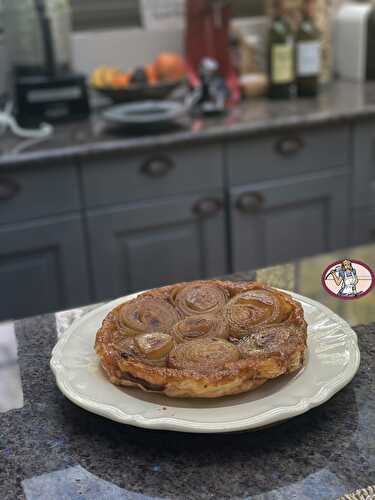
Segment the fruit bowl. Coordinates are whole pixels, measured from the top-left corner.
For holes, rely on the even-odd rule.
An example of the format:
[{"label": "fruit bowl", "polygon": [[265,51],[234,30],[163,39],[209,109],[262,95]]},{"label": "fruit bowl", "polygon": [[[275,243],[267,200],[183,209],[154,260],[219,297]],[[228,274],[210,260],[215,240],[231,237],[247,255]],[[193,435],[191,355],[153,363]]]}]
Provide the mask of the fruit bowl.
[{"label": "fruit bowl", "polygon": [[172,53],[162,53],[150,64],[140,66],[130,71],[124,71],[119,68],[108,66],[100,66],[95,69],[91,76],[91,84],[93,89],[108,97],[115,103],[124,103],[133,101],[160,100],[166,98],[175,89],[180,85],[186,82],[186,76],[187,74],[185,61],[180,55]]},{"label": "fruit bowl", "polygon": [[130,84],[126,87],[122,88],[104,87],[93,87],[96,91],[110,98],[115,103],[121,103],[138,101],[149,100],[161,100],[166,98],[174,90],[179,86],[186,82],[185,78],[179,80],[159,82],[151,84]]}]

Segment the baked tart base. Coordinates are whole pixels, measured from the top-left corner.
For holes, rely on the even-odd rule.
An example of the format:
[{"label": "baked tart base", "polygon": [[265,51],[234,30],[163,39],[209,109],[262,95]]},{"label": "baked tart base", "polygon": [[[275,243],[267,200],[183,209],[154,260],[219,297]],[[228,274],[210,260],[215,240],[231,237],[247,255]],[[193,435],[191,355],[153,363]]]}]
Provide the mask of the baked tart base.
[{"label": "baked tart base", "polygon": [[136,298],[118,306],[108,314],[96,336],[95,349],[111,382],[123,386],[134,386],[146,391],[159,392],[171,397],[188,397],[213,398],[241,393],[255,389],[269,380],[299,370],[303,364],[306,350],[307,328],[301,305],[286,293],[252,282],[239,283],[212,280],[193,282],[167,286],[142,293]]}]

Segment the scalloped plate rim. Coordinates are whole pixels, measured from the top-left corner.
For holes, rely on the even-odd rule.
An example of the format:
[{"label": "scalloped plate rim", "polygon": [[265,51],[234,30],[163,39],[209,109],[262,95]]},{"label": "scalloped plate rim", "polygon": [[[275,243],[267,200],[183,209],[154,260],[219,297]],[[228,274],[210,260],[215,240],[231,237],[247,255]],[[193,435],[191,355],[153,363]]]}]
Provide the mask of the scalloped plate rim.
[{"label": "scalloped plate rim", "polygon": [[212,433],[233,432],[247,430],[254,430],[293,418],[306,412],[315,407],[319,406],[327,401],[348,384],[352,380],[359,368],[360,358],[357,335],[348,323],[324,305],[314,300],[291,291],[281,290],[292,295],[295,299],[308,304],[320,310],[341,326],[347,336],[346,341],[347,347],[350,347],[351,359],[343,372],[332,380],[324,383],[314,395],[305,398],[293,405],[280,406],[257,416],[252,416],[242,419],[235,419],[221,423],[215,422],[199,422],[177,418],[167,417],[149,418],[139,414],[129,414],[115,406],[103,403],[80,396],[64,375],[64,368],[60,362],[64,347],[74,333],[92,317],[114,307],[120,303],[133,299],[143,292],[139,292],[122,297],[101,305],[74,321],[66,331],[61,335],[52,351],[50,365],[55,377],[58,388],[71,402],[86,410],[114,421],[125,424],[148,429],[200,433]]}]

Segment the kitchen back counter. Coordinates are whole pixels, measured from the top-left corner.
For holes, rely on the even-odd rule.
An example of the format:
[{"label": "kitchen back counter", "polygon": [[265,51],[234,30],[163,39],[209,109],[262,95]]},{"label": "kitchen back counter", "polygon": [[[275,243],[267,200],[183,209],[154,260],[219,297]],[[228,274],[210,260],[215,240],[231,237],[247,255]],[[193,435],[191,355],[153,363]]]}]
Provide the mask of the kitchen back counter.
[{"label": "kitchen back counter", "polygon": [[222,141],[228,139],[253,136],[262,133],[268,133],[298,127],[320,125],[375,117],[375,83],[364,84],[345,82],[336,82],[324,88],[319,97],[312,99],[292,99],[288,101],[272,101],[264,99],[246,100],[232,110],[225,117],[221,117],[189,121],[175,131],[145,136],[134,136],[111,132],[100,118],[100,112],[95,112],[89,120],[58,126],[53,137],[49,140],[27,148],[18,139],[7,135],[2,137],[0,149],[0,168],[5,169],[20,164],[45,161],[53,164],[53,160],[85,157],[99,154],[141,152],[160,147],[194,144],[213,141]]}]

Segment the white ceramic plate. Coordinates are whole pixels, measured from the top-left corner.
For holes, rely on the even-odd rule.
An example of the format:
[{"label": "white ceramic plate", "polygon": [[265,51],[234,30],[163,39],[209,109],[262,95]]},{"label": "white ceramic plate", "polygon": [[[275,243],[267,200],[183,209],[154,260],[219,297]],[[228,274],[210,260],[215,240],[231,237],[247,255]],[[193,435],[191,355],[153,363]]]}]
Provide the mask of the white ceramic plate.
[{"label": "white ceramic plate", "polygon": [[159,394],[147,393],[135,388],[121,388],[111,384],[102,370],[93,347],[96,333],[107,313],[117,305],[136,296],[132,295],[111,302],[94,310],[74,322],[60,338],[52,353],[51,367],[55,375],[58,386],[65,396],[80,407],[118,422],[145,428],[204,433],[228,432],[260,428],[299,415],[325,402],[352,380],[359,366],[360,358],[356,334],[345,321],[321,304],[292,292],[291,295],[302,303],[308,325],[308,353],[305,366],[299,373],[269,381],[257,390],[239,395],[215,399],[173,399]]}]

